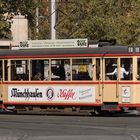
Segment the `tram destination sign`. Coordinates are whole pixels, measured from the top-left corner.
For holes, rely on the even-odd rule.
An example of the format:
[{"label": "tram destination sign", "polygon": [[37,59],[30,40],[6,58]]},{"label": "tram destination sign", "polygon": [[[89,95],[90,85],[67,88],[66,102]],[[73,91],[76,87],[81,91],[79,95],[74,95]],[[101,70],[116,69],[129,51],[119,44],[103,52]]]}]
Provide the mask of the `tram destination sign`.
[{"label": "tram destination sign", "polygon": [[86,39],[59,39],[55,40],[32,40],[24,41],[20,42],[19,49],[33,49],[48,48],[80,48],[87,47],[88,45],[88,40]]}]

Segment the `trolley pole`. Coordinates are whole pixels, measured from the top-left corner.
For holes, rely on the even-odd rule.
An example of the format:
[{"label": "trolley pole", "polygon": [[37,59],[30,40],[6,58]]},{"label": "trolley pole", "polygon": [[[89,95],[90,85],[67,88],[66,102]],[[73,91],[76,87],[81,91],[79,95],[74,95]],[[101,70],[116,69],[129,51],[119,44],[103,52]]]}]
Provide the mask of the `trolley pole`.
[{"label": "trolley pole", "polygon": [[36,11],[36,40],[38,40],[39,28],[38,30],[39,20],[38,22],[39,18],[39,8],[37,6]]},{"label": "trolley pole", "polygon": [[56,39],[56,32],[55,28],[56,20],[56,0],[51,0],[51,39],[54,40]]}]

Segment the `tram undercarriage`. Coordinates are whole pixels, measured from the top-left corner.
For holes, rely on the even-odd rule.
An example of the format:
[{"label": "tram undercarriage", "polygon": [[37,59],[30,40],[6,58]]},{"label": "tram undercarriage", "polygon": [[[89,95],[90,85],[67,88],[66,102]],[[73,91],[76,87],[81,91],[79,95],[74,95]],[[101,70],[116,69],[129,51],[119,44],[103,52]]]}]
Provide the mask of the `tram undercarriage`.
[{"label": "tram undercarriage", "polygon": [[41,114],[64,115],[90,115],[95,116],[108,114],[112,115],[119,114],[130,114],[134,112],[134,114],[138,115],[139,113],[139,109],[135,107],[128,108],[126,107],[118,107],[117,109],[107,108],[106,109],[102,106],[103,107],[99,106],[81,106],[48,106],[44,105],[38,106],[25,106],[19,105],[14,106],[4,105],[6,106],[1,106],[1,109],[6,111],[10,111],[14,113],[21,114],[21,113],[26,114]]}]

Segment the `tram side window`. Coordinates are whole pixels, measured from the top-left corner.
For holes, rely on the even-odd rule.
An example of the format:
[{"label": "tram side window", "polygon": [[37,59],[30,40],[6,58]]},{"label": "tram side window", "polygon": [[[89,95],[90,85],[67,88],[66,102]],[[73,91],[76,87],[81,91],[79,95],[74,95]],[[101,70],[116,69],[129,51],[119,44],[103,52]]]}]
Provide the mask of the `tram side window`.
[{"label": "tram side window", "polygon": [[97,58],[96,61],[96,80],[100,80],[100,66],[101,68],[100,63],[100,59]]},{"label": "tram side window", "polygon": [[118,69],[117,65],[118,67],[117,62],[117,58],[105,58],[105,80],[117,80],[118,72],[117,74]]},{"label": "tram side window", "polygon": [[4,60],[4,81],[8,81],[8,67],[9,69],[8,61],[6,60]]},{"label": "tram side window", "polygon": [[133,65],[132,62],[132,58],[121,58],[120,61],[120,66],[121,64],[120,69],[120,79],[123,80],[132,80],[133,76],[132,78],[133,74],[133,70],[132,72]]},{"label": "tram side window", "polygon": [[31,66],[30,64],[31,68],[30,67],[31,75],[31,80],[36,80],[34,81],[39,80],[41,80],[39,81],[44,80],[49,80],[49,60],[31,60],[30,62]]},{"label": "tram side window", "polygon": [[11,60],[11,80],[29,80],[29,76],[28,61],[26,60]]},{"label": "tram side window", "polygon": [[65,80],[69,81],[71,76],[70,67],[70,60],[68,59],[52,59],[51,62],[51,80]]},{"label": "tram side window", "polygon": [[3,64],[2,66],[2,60],[0,60],[0,80],[2,80],[3,76],[2,78],[3,73],[2,68]]},{"label": "tram side window", "polygon": [[140,80],[140,58],[138,58],[137,61],[137,80]]},{"label": "tram side window", "polygon": [[92,80],[93,78],[93,72],[92,63],[92,59],[87,59],[87,58],[85,59],[73,59],[72,62],[72,79],[75,80]]}]

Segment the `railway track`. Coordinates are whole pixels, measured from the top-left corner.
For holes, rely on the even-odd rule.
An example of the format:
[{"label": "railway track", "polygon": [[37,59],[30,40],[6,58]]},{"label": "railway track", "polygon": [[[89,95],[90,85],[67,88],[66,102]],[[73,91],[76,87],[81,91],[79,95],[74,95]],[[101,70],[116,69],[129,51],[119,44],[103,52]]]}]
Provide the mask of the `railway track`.
[{"label": "railway track", "polygon": [[54,111],[50,110],[52,111],[39,111],[41,112],[35,111],[19,111],[15,113],[20,114],[28,114],[32,115],[30,114],[37,115],[63,115],[76,116],[91,116],[91,113],[86,111],[84,112],[85,111],[81,112],[70,112],[58,111]]},{"label": "railway track", "polygon": [[68,111],[70,112],[66,111],[68,112],[60,111],[56,111],[52,110],[46,111],[24,111],[22,110],[15,112],[8,110],[0,110],[0,114],[12,114],[23,115],[21,114],[26,115],[53,115],[58,116],[56,115],[61,116],[115,116],[113,117],[122,116],[138,116],[136,117],[140,116],[140,112],[135,110],[127,112],[121,113],[117,112],[117,113],[112,112],[108,113],[96,114],[92,114],[92,113],[87,111],[75,112],[74,111],[72,112]]}]

